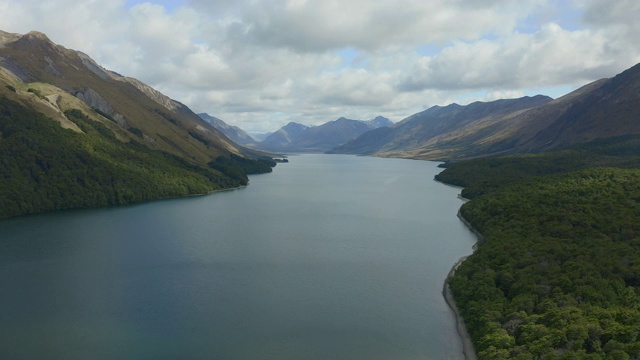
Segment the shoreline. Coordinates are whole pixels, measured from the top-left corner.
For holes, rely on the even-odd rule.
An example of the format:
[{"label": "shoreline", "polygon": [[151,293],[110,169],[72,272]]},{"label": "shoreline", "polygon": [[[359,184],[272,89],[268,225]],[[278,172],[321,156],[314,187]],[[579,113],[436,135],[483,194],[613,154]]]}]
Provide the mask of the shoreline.
[{"label": "shoreline", "polygon": [[469,221],[463,217],[460,211],[459,210],[457,216],[464,225],[477,237],[477,240],[473,247],[474,252],[476,250],[478,245],[484,241],[484,237],[477,229],[473,227]]},{"label": "shoreline", "polygon": [[157,198],[123,204],[113,204],[96,206],[80,207],[65,208],[35,212],[5,217],[0,217],[0,221],[19,218],[23,218],[31,216],[36,216],[60,212],[91,210],[132,206],[140,205],[153,202],[172,200],[185,199],[193,197],[203,197],[216,194],[216,193],[240,190],[248,187],[248,185],[244,185],[240,186],[213,190],[203,193],[196,193],[183,195],[164,197]]},{"label": "shoreline", "polygon": [[[477,360],[477,357],[473,343],[467,329],[463,318],[460,313],[448,283],[448,280],[453,277],[457,268],[469,255],[467,255],[460,258],[453,266],[449,272],[444,282],[443,287],[442,294],[447,304],[453,313],[456,321],[456,329],[463,345],[463,354],[465,360]],[[483,237],[461,214],[459,210],[457,216],[470,231],[476,235],[477,239],[476,243],[472,247],[475,252],[478,244],[483,241]]]},{"label": "shoreline", "polygon": [[447,276],[445,281],[444,281],[442,293],[446,303],[452,311],[456,321],[456,329],[463,345],[463,351],[464,359],[469,360],[477,360],[475,349],[469,333],[468,332],[463,318],[460,313],[450,288],[447,281],[452,277],[458,266],[469,256],[463,256],[453,266]]}]

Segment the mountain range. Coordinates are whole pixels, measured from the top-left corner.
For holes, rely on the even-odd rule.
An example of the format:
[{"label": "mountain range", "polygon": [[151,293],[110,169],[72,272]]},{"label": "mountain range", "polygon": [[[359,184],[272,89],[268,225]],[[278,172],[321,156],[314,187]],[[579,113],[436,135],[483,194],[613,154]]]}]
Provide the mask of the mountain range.
[{"label": "mountain range", "polygon": [[355,138],[368,131],[392,125],[393,123],[389,119],[379,116],[370,120],[353,120],[342,117],[318,126],[308,126],[291,122],[273,133],[261,142],[254,146],[265,151],[284,152],[324,152],[341,145],[350,140]]},{"label": "mountain range", "polygon": [[436,106],[408,117],[390,127],[372,130],[328,152],[335,153],[413,158],[435,160],[447,160],[516,153],[539,152],[587,142],[591,140],[640,133],[640,63],[614,77],[593,82],[555,100],[542,95],[489,102],[477,102],[464,106],[453,104],[444,107]]},{"label": "mountain range", "polygon": [[[435,106],[410,116],[395,124],[382,117],[367,121],[347,119],[343,117],[319,126],[309,126],[292,122],[271,134],[261,142],[243,142],[248,146],[272,152],[319,152],[439,160],[450,160],[507,154],[539,152],[561,148],[601,138],[640,133],[639,115],[640,63],[614,77],[595,81],[557,99],[542,95],[512,99],[501,99],[489,102],[476,102],[466,105],[452,104],[445,106]],[[227,136],[234,138],[234,132],[229,132]],[[218,126],[224,132],[226,127]]]}]

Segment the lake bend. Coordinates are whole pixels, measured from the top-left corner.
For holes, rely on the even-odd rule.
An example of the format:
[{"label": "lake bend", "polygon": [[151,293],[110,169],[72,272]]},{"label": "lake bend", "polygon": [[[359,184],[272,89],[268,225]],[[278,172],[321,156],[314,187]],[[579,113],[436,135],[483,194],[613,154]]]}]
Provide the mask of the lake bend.
[{"label": "lake bend", "polygon": [[434,162],[335,155],[310,155],[289,156],[289,163],[278,164],[273,173],[252,176],[247,188],[204,196],[157,201],[131,206],[57,212],[0,221],[0,354],[7,359],[443,359],[464,359],[453,315],[442,296],[443,281],[458,258],[471,253],[476,238],[456,216],[462,201],[457,197],[460,190],[432,180],[441,169]]}]

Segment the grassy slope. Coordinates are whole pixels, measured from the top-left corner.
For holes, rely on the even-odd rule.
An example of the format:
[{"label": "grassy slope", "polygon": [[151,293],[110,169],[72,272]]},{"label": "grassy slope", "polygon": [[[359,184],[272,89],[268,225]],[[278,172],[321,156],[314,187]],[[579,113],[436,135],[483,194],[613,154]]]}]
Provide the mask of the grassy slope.
[{"label": "grassy slope", "polygon": [[474,199],[462,207],[461,214],[486,237],[479,249],[459,267],[450,284],[473,339],[480,359],[627,359],[640,357],[640,201],[640,138],[630,136],[595,142],[566,151],[536,155],[477,160],[454,164],[438,176],[439,180],[465,186],[466,196]]}]

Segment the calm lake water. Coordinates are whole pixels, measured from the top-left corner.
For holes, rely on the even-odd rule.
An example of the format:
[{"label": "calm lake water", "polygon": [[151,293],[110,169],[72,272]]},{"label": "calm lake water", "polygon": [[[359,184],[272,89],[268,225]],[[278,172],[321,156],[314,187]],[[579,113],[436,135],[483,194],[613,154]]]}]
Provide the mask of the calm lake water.
[{"label": "calm lake water", "polygon": [[253,176],[248,188],[206,196],[153,202],[133,206],[52,213],[0,221],[0,359],[460,359],[464,358],[454,319],[441,294],[444,279],[455,261],[471,252],[475,238],[455,216],[462,202],[456,197],[460,190],[432,181],[440,170],[431,162],[332,155],[304,155],[290,157],[290,164],[279,164],[272,174]]}]

